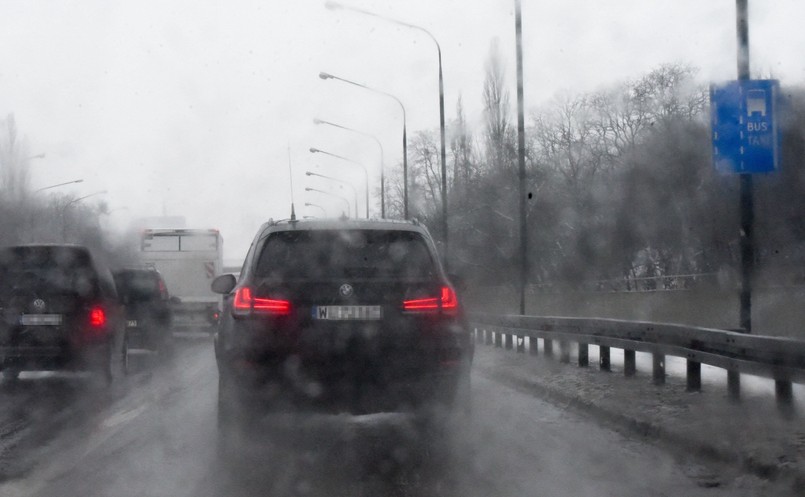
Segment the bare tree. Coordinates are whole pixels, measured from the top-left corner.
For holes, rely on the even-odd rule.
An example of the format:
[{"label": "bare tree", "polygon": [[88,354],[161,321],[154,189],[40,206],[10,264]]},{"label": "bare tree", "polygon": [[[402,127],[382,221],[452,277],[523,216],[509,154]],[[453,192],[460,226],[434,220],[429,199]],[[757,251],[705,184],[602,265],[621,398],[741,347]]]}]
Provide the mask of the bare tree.
[{"label": "bare tree", "polygon": [[511,160],[514,147],[510,119],[510,111],[509,92],[505,85],[505,65],[500,51],[498,39],[494,39],[491,43],[488,57],[485,66],[485,78],[483,90],[484,113],[485,119],[485,143],[488,167],[498,169],[512,167]]},{"label": "bare tree", "polygon": [[0,120],[0,169],[0,179],[2,183],[0,190],[7,199],[14,201],[22,200],[29,187],[29,179],[27,151],[28,147],[24,140],[19,137],[15,119],[13,114],[9,114],[4,120]]}]

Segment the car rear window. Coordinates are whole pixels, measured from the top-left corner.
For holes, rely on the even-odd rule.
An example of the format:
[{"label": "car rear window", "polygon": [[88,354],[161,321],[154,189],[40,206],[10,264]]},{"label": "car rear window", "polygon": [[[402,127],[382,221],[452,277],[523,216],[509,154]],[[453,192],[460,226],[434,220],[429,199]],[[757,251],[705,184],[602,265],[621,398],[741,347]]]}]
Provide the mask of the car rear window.
[{"label": "car rear window", "polygon": [[90,298],[98,294],[98,277],[89,254],[86,250],[78,247],[38,246],[34,247],[13,247],[0,250],[0,295],[5,296],[15,292],[22,292],[34,290],[41,293],[73,293]]},{"label": "car rear window", "polygon": [[261,252],[255,270],[255,276],[278,280],[324,280],[346,278],[415,280],[432,279],[437,273],[427,244],[419,233],[407,231],[363,230],[310,230],[277,232],[270,235]]},{"label": "car rear window", "polygon": [[161,299],[164,288],[160,284],[160,279],[158,273],[143,271],[123,271],[114,273],[114,278],[119,296],[130,301],[143,301]]}]

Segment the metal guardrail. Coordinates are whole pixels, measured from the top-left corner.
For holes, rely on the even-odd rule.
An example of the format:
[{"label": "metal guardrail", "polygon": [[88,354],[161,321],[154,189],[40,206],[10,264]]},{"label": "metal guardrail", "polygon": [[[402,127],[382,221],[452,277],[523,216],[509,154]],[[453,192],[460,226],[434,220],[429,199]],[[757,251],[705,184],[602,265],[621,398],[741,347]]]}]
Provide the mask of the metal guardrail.
[{"label": "metal guardrail", "polygon": [[529,338],[530,354],[538,354],[538,339],[543,339],[543,349],[546,356],[553,356],[553,341],[558,342],[561,362],[570,362],[570,343],[578,344],[578,365],[584,367],[589,365],[589,345],[599,345],[600,369],[610,371],[610,348],[619,348],[624,350],[624,374],[631,377],[636,374],[635,351],[651,353],[653,357],[653,381],[659,385],[665,382],[665,356],[675,356],[687,359],[687,389],[693,391],[701,390],[701,365],[705,364],[725,369],[728,373],[728,388],[731,399],[740,398],[740,374],[745,373],[774,379],[777,402],[782,407],[791,406],[793,402],[792,383],[805,383],[805,341],[785,338],[744,334],[730,331],[673,324],[603,319],[501,315],[471,312],[469,319],[478,343],[513,349],[516,339],[518,352],[525,352],[524,338]]}]

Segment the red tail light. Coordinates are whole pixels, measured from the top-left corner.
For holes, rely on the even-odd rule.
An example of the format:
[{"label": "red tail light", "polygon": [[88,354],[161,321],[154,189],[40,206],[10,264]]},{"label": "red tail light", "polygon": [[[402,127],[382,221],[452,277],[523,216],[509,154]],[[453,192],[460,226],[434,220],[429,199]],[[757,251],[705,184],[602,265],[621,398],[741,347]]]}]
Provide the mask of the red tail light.
[{"label": "red tail light", "polygon": [[99,306],[95,306],[90,309],[89,314],[89,320],[91,328],[100,328],[104,326],[107,321],[107,317],[105,312],[103,308]]},{"label": "red tail light", "polygon": [[236,291],[233,302],[233,311],[237,314],[242,315],[253,311],[254,312],[265,314],[284,315],[290,314],[291,309],[291,305],[290,301],[284,300],[254,297],[250,287],[241,287]]},{"label": "red tail light", "polygon": [[403,310],[414,312],[426,312],[442,310],[442,312],[451,314],[456,312],[458,308],[458,302],[457,297],[453,289],[445,285],[441,290],[441,296],[421,299],[407,300],[403,302]]}]

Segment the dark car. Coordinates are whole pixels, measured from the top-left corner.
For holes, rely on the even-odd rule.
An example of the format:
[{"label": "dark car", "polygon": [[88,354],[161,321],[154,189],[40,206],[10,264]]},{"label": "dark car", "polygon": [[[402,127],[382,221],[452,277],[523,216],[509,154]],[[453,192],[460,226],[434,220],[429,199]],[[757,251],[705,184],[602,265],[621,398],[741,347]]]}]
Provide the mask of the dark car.
[{"label": "dark car", "polygon": [[219,420],[224,422],[243,406],[258,410],[303,406],[356,413],[396,410],[423,412],[436,405],[451,407],[467,400],[473,343],[454,289],[443,270],[430,235],[424,227],[414,222],[333,220],[270,222],[262,226],[252,243],[237,281],[233,275],[220,275],[212,284],[213,290],[226,296],[215,344],[219,373]]},{"label": "dark car", "polygon": [[164,280],[158,271],[150,269],[132,269],[116,270],[113,275],[118,294],[125,309],[125,322],[126,330],[124,348],[127,359],[129,349],[144,349],[156,352],[166,352],[170,350],[171,342],[171,326],[172,322],[171,299]]},{"label": "dark car", "polygon": [[0,368],[5,378],[15,379],[22,370],[90,370],[102,373],[110,381],[122,363],[122,310],[110,271],[96,260],[86,247],[71,245],[25,245],[0,248]]}]

